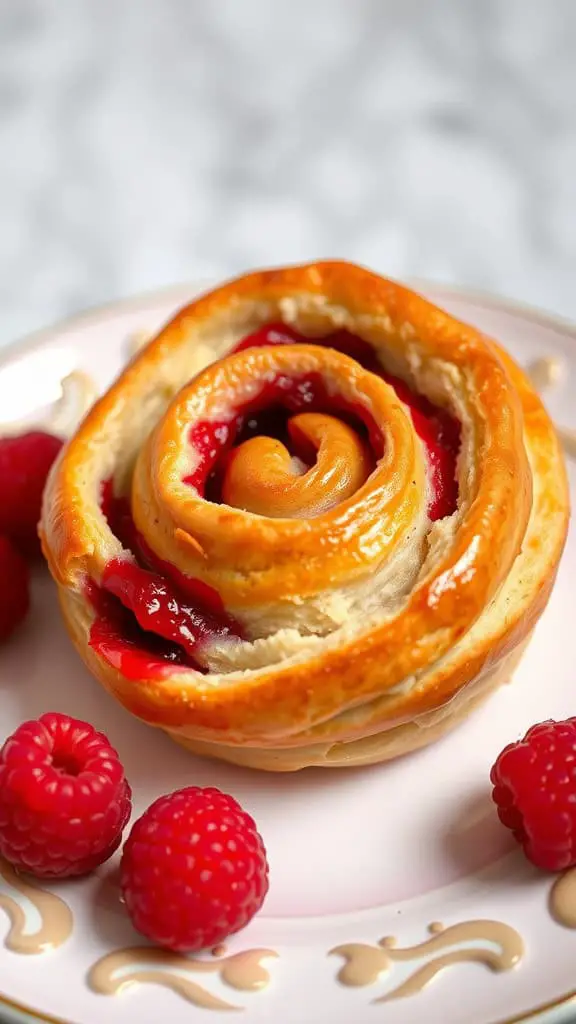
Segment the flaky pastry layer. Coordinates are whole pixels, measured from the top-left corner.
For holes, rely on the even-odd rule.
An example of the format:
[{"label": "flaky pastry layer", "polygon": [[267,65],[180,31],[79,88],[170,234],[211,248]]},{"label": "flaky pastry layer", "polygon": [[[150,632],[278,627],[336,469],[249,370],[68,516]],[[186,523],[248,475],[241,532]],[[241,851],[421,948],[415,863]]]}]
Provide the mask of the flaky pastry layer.
[{"label": "flaky pastry layer", "polygon": [[[507,673],[547,602],[564,544],[568,519],[568,493],[563,459],[552,424],[526,377],[496,343],[403,287],[346,263],[324,263],[247,275],[197,299],[179,313],[131,363],[89,414],[54,466],[45,494],[41,536],[70,634],[91,671],[133,713],[196,751],[269,770],[291,770],[311,764],[334,766],[383,760],[433,740],[459,719]],[[189,424],[226,416],[261,377],[300,372],[317,374],[330,394],[363,402],[382,433],[383,449],[371,474],[334,506],[313,515],[265,515],[272,490],[262,492],[258,474],[249,496],[265,512],[209,501],[185,481],[198,464]],[[130,679],[89,646],[95,614],[86,581],[99,585],[111,560],[133,558],[113,534],[100,506],[101,485],[111,477],[117,492],[131,496],[134,521],[157,558],[216,590],[243,630],[241,641],[214,638],[203,648],[201,671],[174,665],[161,677]],[[314,344],[337,328],[369,342],[380,365],[460,420],[457,510],[432,524],[427,515],[431,468],[409,418],[389,387],[345,356]],[[295,327],[310,344],[257,350],[223,358],[238,341],[264,324],[281,321]],[[347,451],[348,440],[321,422],[318,435]],[[261,451],[260,457],[283,479],[282,453]],[[243,494],[244,473],[228,493]]]}]

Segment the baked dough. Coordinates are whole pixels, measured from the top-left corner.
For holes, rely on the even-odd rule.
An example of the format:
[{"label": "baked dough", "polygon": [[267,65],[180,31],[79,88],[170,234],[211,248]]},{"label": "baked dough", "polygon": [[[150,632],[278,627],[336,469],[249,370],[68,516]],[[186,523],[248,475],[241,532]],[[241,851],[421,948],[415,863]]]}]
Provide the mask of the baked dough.
[{"label": "baked dough", "polygon": [[[193,301],[142,349],[93,408],[54,465],[45,492],[40,534],[70,635],[89,669],[125,707],[193,751],[265,770],[288,771],[311,765],[334,767],[380,762],[429,743],[457,723],[510,673],[548,600],[564,545],[569,513],[565,465],[554,429],[529,380],[498,344],[405,288],[345,262],[328,262],[248,274]],[[142,620],[143,591],[123,591],[122,568],[136,567],[139,557],[157,589],[190,605],[209,597],[210,613],[186,658],[127,660],[95,637],[106,611],[97,594],[133,609],[124,613],[149,629],[154,616]],[[402,382],[433,411],[459,425],[455,505],[439,517],[431,513],[438,485],[432,456],[403,397]],[[116,535],[102,499],[104,485],[130,507],[138,545]],[[298,340],[286,345],[234,346],[268,324],[285,324]],[[284,409],[281,435],[239,435],[270,406]],[[369,362],[330,345],[335,333],[361,340]]]}]

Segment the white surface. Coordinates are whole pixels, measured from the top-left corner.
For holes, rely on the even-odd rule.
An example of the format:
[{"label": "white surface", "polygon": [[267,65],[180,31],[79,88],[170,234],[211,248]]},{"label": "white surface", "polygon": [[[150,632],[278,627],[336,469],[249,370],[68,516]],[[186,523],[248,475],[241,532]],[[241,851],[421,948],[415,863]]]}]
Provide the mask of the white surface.
[{"label": "white surface", "polygon": [[[228,946],[230,952],[256,946],[277,949],[280,959],[269,963],[273,983],[260,993],[226,991],[215,977],[197,979],[246,1008],[243,1020],[295,1024],[367,1024],[382,1013],[390,1024],[411,1024],[415,1019],[461,1024],[464,998],[467,1024],[491,1024],[556,998],[574,987],[575,933],[557,926],[546,911],[550,879],[537,875],[511,847],[490,803],[489,768],[499,750],[537,720],[574,714],[573,660],[566,646],[574,623],[569,601],[576,569],[576,538],[573,531],[552,599],[513,685],[503,688],[482,710],[440,745],[391,765],[341,773],[312,770],[292,776],[274,777],[197,760],[129,716],[88,676],[66,637],[55,606],[53,585],[46,577],[37,581],[33,611],[22,633],[0,653],[1,741],[22,719],[55,709],[82,717],[105,731],[119,750],[134,790],[136,814],[160,794],[187,784],[215,784],[233,793],[255,816],[270,852],[271,890],[262,914]],[[56,952],[33,958],[16,955],[1,947],[7,920],[0,910],[0,993],[76,1024],[119,1024],[133,1014],[143,1024],[196,1022],[207,1016],[174,994],[150,985],[113,997],[95,996],[85,986],[86,971],[100,954],[138,940],[106,879],[114,865],[109,865],[93,880],[54,888],[73,906],[77,926],[71,940]],[[402,978],[402,964],[371,988],[344,988],[335,980],[342,961],[326,954],[336,944],[355,941],[374,943],[383,935],[396,934],[400,946],[422,941],[431,920],[450,924],[471,918],[495,918],[518,928],[527,943],[526,958],[516,970],[497,975],[478,965],[459,966],[445,972],[421,995],[375,1009],[370,1002]],[[38,341],[38,402],[49,401],[54,389],[41,361],[43,352],[57,351],[63,366],[70,362],[94,374],[102,387],[125,357],[129,332],[155,326],[185,297],[185,293],[74,323]],[[571,368],[566,380],[551,397],[551,412],[565,424],[576,426],[570,392],[576,373],[574,337],[523,314],[434,291],[437,301],[502,339],[523,362],[538,356],[565,354]],[[14,357],[8,369],[11,391],[20,359],[31,359],[30,351]],[[0,398],[7,374],[0,370]]]},{"label": "white surface", "polygon": [[86,307],[174,282],[321,256],[352,258],[394,276],[420,276],[500,292],[576,318],[574,263],[576,252],[576,4],[571,0],[355,0],[94,0],[1,0],[0,19],[0,345]]}]

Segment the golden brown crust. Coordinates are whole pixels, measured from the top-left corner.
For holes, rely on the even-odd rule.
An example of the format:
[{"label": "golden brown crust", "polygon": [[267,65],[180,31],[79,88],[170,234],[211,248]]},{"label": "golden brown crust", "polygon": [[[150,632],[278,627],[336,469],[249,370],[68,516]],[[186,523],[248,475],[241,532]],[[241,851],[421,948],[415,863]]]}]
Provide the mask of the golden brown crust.
[{"label": "golden brown crust", "polygon": [[[280,348],[262,348],[241,352],[209,367],[180,392],[142,449],[137,462],[132,488],[132,504],[137,528],[160,558],[216,589],[227,607],[235,613],[250,604],[262,605],[286,595],[315,593],[325,587],[328,572],[333,582],[361,574],[392,553],[411,525],[417,508],[422,504],[425,487],[425,468],[408,416],[391,387],[347,357],[328,349],[302,344]],[[190,469],[188,431],[194,416],[205,422],[224,396],[234,395],[240,383],[298,373],[317,374],[343,394],[360,398],[375,419],[385,426],[386,451],[372,474],[358,489],[319,516],[283,518],[247,515],[242,508],[208,502],[182,479]]]},{"label": "golden brown crust", "polygon": [[328,768],[359,767],[388,761],[415,751],[441,739],[446,733],[457,726],[500,686],[511,681],[512,675],[530,639],[529,635],[524,641],[499,660],[496,665],[474,679],[469,685],[458,692],[450,703],[379,732],[358,738],[339,741],[320,740],[303,747],[285,747],[273,749],[249,747],[227,747],[221,744],[191,740],[176,733],[171,734],[173,739],[188,750],[201,756],[215,758],[239,765],[274,772],[293,772],[309,766]]},{"label": "golden brown crust", "polygon": [[[568,494],[563,460],[552,424],[525,376],[498,345],[401,286],[347,263],[327,263],[247,275],[191,303],[139,354],[90,413],[53,469],[46,493],[41,531],[44,551],[59,588],[65,619],[78,649],[95,675],[134,714],[171,732],[185,744],[233,759],[278,771],[281,751],[294,751],[291,764],[319,763],[316,748],[339,750],[347,764],[346,745],[372,736],[370,758],[375,761],[403,751],[398,737],[415,735],[407,726],[422,716],[446,707],[442,721],[449,727],[452,707],[473,704],[456,696],[482,679],[494,678],[538,620],[552,586],[568,527]],[[447,527],[435,528],[418,542],[429,549],[411,583],[385,611],[346,625],[284,660],[222,673],[174,672],[161,679],[129,680],[89,648],[88,637],[94,614],[83,592],[87,577],[99,582],[107,562],[121,553],[98,507],[98,485],[111,474],[124,475],[120,456],[127,444],[134,447],[133,509],[137,524],[160,558],[216,587],[233,613],[254,607],[265,619],[271,605],[311,601],[325,589],[375,575],[401,546],[421,511],[425,469],[405,413],[387,385],[338,354],[312,343],[336,325],[343,325],[370,343],[383,362],[442,404],[454,403],[467,431],[459,464],[460,506]],[[227,380],[232,391],[250,374],[285,367],[289,359],[313,365],[339,387],[357,388],[395,437],[388,451],[404,451],[403,459],[378,468],[360,489],[316,518],[271,519],[212,504],[181,488],[183,438],[191,403],[203,395],[203,416],[216,398],[215,380]],[[312,344],[245,352],[207,369],[179,394],[194,370],[194,350],[207,349],[204,365],[260,323],[293,318]],[[362,523],[369,529],[388,513],[390,530],[382,530],[377,554],[362,562]],[[336,557],[326,559],[323,538],[340,528]],[[148,410],[144,423],[130,423],[130,409]],[[378,502],[384,480],[392,481],[388,503]],[[369,490],[369,512],[357,505],[363,488]],[[344,543],[341,523],[353,524]],[[433,739],[435,730],[417,732]],[[393,748],[386,736],[396,732]]]}]

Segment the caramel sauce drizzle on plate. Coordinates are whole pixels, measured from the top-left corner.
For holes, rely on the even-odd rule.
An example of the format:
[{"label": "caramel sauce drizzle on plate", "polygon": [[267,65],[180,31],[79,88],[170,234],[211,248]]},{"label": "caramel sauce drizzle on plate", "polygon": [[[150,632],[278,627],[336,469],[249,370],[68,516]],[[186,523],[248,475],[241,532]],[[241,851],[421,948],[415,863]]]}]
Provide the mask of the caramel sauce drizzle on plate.
[{"label": "caramel sauce drizzle on plate", "polygon": [[[524,943],[519,933],[507,924],[489,920],[471,920],[445,928],[441,923],[435,922],[429,926],[431,937],[416,945],[407,947],[397,947],[395,937],[385,937],[375,945],[352,943],[339,946],[331,950],[329,955],[339,955],[346,961],[338,974],[338,981],[347,986],[366,986],[375,983],[381,974],[386,973],[397,963],[417,961],[429,956],[434,957],[418,968],[396,987],[372,1001],[379,1003],[418,994],[442,971],[459,963],[478,963],[498,972],[510,970],[521,961],[524,951]],[[490,943],[490,945],[462,945],[462,943]]]},{"label": "caramel sauce drizzle on plate", "polygon": [[30,933],[27,929],[27,915],[20,902],[4,889],[0,888],[0,906],[6,913],[10,922],[10,928],[3,944],[13,952],[21,954],[39,954],[62,945],[71,935],[73,927],[73,917],[69,906],[59,897],[48,891],[42,889],[35,883],[21,878],[7,862],[0,860],[0,877],[8,886],[33,904],[40,917],[40,928],[35,932]]},{"label": "caramel sauce drizzle on plate", "polygon": [[576,868],[572,868],[561,875],[554,883],[550,892],[549,903],[550,913],[557,923],[567,928],[576,929]]},{"label": "caramel sauce drizzle on plate", "polygon": [[100,994],[115,995],[135,985],[150,983],[168,988],[196,1006],[207,1009],[234,1010],[243,1009],[214,995],[188,976],[195,974],[216,974],[226,984],[235,990],[245,992],[261,990],[270,982],[270,974],[262,964],[262,960],[278,957],[277,953],[268,949],[252,949],[228,956],[219,956],[211,960],[191,958],[161,949],[142,946],[137,946],[117,950],[103,957],[94,964],[89,972],[88,983],[92,990]]}]

